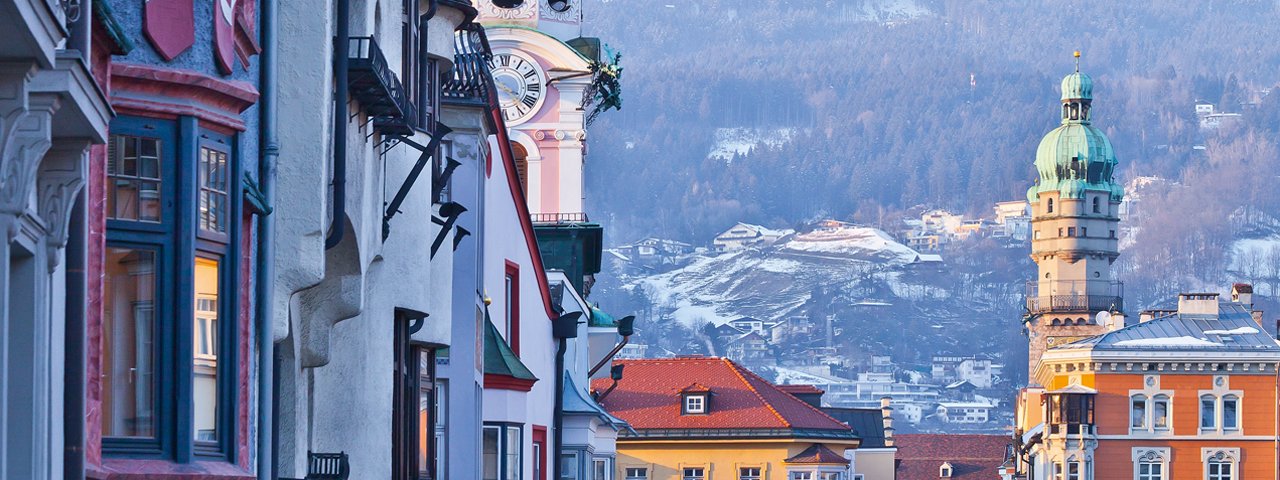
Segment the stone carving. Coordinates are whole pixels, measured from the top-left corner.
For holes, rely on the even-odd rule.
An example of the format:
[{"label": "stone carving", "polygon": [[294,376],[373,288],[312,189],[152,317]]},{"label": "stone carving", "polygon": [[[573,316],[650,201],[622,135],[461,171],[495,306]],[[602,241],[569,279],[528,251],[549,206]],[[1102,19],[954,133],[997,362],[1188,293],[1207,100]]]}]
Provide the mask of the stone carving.
[{"label": "stone carving", "polygon": [[87,175],[87,162],[88,144],[68,142],[50,150],[39,169],[39,176],[37,181],[38,211],[48,228],[48,268],[52,272],[61,261],[61,249],[65,247],[69,236],[68,227],[72,210],[76,196],[84,185]]},{"label": "stone carving", "polygon": [[45,154],[52,145],[51,138],[51,120],[59,104],[57,97],[53,95],[36,94],[30,96],[28,110],[12,119],[14,125],[5,127],[0,162],[0,212],[16,215],[21,215],[26,209],[28,200],[35,182],[38,167]]},{"label": "stone carving", "polygon": [[541,16],[548,19],[566,22],[576,22],[580,21],[580,11],[579,4],[580,0],[562,0],[565,7],[560,12],[551,7],[551,1],[547,0],[540,0],[540,7]]},{"label": "stone carving", "polygon": [[527,0],[519,6],[514,8],[503,8],[496,5],[490,0],[482,0],[479,4],[480,16],[484,17],[504,19],[533,19],[537,16],[538,3],[532,0]]}]

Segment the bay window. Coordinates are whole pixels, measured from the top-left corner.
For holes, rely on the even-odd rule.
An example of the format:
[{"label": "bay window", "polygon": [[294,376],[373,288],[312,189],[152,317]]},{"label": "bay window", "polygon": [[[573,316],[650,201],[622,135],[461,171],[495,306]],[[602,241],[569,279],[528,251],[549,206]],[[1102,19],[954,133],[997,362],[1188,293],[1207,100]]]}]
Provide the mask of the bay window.
[{"label": "bay window", "polygon": [[238,295],[231,294],[240,280],[229,259],[240,259],[236,239],[240,234],[239,215],[240,187],[234,137],[202,128],[193,116],[171,120],[119,117],[112,122],[107,151],[105,211],[107,223],[103,270],[102,377],[103,454],[173,460],[183,464],[198,459],[235,460],[234,437],[236,416],[235,353],[237,330],[232,314],[238,310]]},{"label": "bay window", "polygon": [[522,473],[522,427],[518,424],[496,423],[485,423],[483,428],[482,443],[482,479],[487,480],[520,480]]}]

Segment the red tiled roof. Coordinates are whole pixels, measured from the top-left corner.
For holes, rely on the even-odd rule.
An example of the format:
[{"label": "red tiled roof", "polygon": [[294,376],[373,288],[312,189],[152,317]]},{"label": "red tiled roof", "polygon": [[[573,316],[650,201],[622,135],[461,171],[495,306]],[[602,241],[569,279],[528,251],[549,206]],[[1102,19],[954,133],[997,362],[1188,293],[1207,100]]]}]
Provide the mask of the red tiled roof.
[{"label": "red tiled roof", "polygon": [[785,463],[794,464],[833,464],[848,465],[850,461],[821,444],[812,444],[812,445],[796,455],[784,460]]},{"label": "red tiled roof", "polygon": [[709,392],[710,388],[696,382],[691,384],[680,390],[681,393],[698,393]]},{"label": "red tiled roof", "polygon": [[778,388],[783,391],[793,395],[810,394],[822,394],[826,392],[813,385],[801,384],[794,385],[777,385]]},{"label": "red tiled roof", "polygon": [[[850,427],[791,395],[739,365],[724,358],[705,357],[661,359],[619,360],[615,363],[625,365],[624,376],[614,391],[601,402],[609,413],[626,421],[636,430],[653,429],[804,429],[850,431]],[[681,415],[680,391],[695,382],[711,391],[707,414]],[[593,390],[606,390],[612,381],[606,378],[593,381]]]},{"label": "red tiled roof", "polygon": [[1006,448],[1011,442],[1011,437],[1004,435],[960,435],[938,434],[901,434],[895,436],[897,449],[897,480],[939,480],[939,467],[946,462],[950,462],[953,467],[953,480],[986,480],[997,477],[997,469],[1004,463]]}]

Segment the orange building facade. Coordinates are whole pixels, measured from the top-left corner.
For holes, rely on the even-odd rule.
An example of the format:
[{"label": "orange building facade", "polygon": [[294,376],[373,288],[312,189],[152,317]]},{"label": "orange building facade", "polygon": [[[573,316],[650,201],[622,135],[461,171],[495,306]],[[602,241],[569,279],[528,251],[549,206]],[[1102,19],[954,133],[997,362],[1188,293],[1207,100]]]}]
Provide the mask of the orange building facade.
[{"label": "orange building facade", "polygon": [[1137,323],[1090,338],[1048,349],[1038,362],[1034,375],[1039,387],[1023,389],[1017,400],[1017,478],[1077,480],[1154,480],[1181,479],[1231,480],[1276,478],[1280,430],[1277,423],[1277,392],[1280,388],[1280,345],[1263,330],[1245,295],[1232,301],[1218,299],[1216,294],[1182,294],[1176,311],[1144,312]]}]

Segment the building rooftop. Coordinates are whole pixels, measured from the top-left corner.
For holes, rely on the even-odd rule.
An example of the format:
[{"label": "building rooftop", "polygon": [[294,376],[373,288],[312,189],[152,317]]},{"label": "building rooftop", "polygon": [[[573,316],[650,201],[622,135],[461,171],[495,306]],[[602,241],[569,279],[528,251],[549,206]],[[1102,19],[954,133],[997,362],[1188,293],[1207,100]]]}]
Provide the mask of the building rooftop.
[{"label": "building rooftop", "polygon": [[861,440],[859,448],[886,448],[886,442],[884,432],[884,420],[882,410],[877,408],[853,408],[825,407],[821,409],[829,415],[849,425]]},{"label": "building rooftop", "polygon": [[[620,360],[615,363],[625,365],[625,376],[601,404],[609,413],[628,422],[641,436],[696,437],[809,437],[857,439],[851,428],[730,360],[716,357],[686,357],[667,359]],[[706,414],[681,414],[681,394],[694,385],[710,392]],[[608,388],[611,380],[599,379],[593,382],[593,389],[600,390]]]},{"label": "building rooftop", "polygon": [[819,443],[815,443],[799,453],[784,460],[785,463],[792,464],[825,464],[848,465],[850,461]]},{"label": "building rooftop", "polygon": [[1262,329],[1252,316],[1250,310],[1240,303],[1220,300],[1203,300],[1217,302],[1217,313],[1208,312],[1194,313],[1164,310],[1155,312],[1156,318],[1100,335],[1058,346],[1054,348],[1071,348],[1090,347],[1095,351],[1210,351],[1233,352],[1280,352],[1280,344]]},{"label": "building rooftop", "polygon": [[1005,460],[1006,446],[1011,443],[1011,438],[1004,435],[903,434],[895,435],[897,449],[896,456],[897,461],[896,480],[939,480],[940,466],[949,462],[953,468],[951,480],[985,480],[999,477],[996,470]]}]

